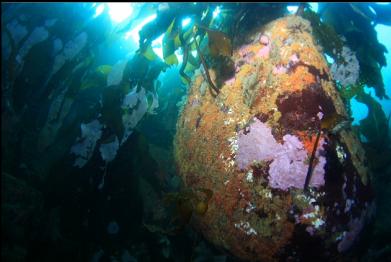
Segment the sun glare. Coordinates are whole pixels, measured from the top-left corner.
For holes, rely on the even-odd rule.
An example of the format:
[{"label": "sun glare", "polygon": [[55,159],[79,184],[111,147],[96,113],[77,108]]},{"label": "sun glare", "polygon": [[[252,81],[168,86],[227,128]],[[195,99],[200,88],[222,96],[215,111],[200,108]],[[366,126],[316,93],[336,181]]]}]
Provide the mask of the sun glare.
[{"label": "sun glare", "polygon": [[133,29],[132,30],[127,32],[124,37],[126,41],[130,36],[132,38],[134,42],[138,44],[139,42],[139,32],[142,28],[143,26],[152,21],[155,19],[156,19],[157,15],[155,14],[146,18]]},{"label": "sun glare", "polygon": [[97,16],[101,15],[105,8],[105,5],[103,4],[99,4],[96,8],[96,9],[95,13],[94,18],[99,17]]},{"label": "sun glare", "polygon": [[113,22],[119,23],[123,21],[131,15],[133,11],[133,9],[130,3],[107,3],[107,5],[109,9],[109,14]]}]

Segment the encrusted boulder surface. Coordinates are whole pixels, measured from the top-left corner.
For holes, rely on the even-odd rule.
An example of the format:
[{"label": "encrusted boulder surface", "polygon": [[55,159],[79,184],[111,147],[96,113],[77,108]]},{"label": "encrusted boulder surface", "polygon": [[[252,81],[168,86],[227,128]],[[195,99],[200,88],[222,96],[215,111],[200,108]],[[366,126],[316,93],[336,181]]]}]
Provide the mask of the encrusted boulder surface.
[{"label": "encrusted boulder surface", "polygon": [[[236,48],[232,57],[237,71],[232,79],[226,79],[220,87],[220,92],[216,98],[209,92],[207,83],[200,72],[194,75],[188,98],[178,121],[175,142],[175,154],[178,171],[186,188],[206,188],[213,191],[206,214],[193,218],[193,225],[212,243],[242,259],[256,261],[274,261],[290,259],[321,259],[343,257],[358,238],[366,222],[373,211],[373,195],[362,147],[355,134],[348,127],[336,133],[322,132],[315,155],[314,167],[308,193],[303,190],[311,155],[322,119],[332,118],[336,115],[348,118],[344,105],[336,89],[325,59],[313,39],[309,22],[297,16],[286,16],[254,31],[249,37],[249,44]],[[219,74],[210,69],[211,80],[215,81]]]}]

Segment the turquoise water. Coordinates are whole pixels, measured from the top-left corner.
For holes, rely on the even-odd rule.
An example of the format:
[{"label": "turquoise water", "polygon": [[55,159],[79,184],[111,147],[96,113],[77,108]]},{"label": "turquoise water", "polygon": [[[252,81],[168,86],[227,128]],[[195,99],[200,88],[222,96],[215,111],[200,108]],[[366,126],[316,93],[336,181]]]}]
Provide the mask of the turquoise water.
[{"label": "turquoise water", "polygon": [[[352,99],[351,103],[353,111],[353,116],[354,120],[353,124],[358,124],[360,120],[366,118],[368,113],[368,109],[366,105],[359,102],[355,99]],[[383,25],[377,25],[375,28],[378,35],[379,42],[387,46],[391,46],[391,38],[389,37],[391,33],[391,27]],[[390,92],[391,80],[391,54],[389,51],[386,55],[387,66],[381,69],[382,76],[386,87],[386,92],[389,96]],[[387,116],[391,113],[391,101],[383,99],[381,100],[375,96],[374,97],[381,105],[383,110]],[[366,92],[371,94],[375,93],[370,88],[366,87]],[[391,127],[391,123],[389,123],[389,127]]]}]

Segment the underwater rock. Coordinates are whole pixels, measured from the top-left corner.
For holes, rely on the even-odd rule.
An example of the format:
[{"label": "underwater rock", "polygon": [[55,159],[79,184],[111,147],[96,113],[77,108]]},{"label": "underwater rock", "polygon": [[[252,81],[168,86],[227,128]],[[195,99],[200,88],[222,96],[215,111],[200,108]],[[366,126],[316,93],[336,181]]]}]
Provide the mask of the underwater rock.
[{"label": "underwater rock", "polygon": [[[332,135],[331,126],[320,133],[319,143],[315,143],[318,130],[326,126],[322,120],[339,116],[348,119],[348,114],[334,84],[326,60],[318,50],[311,34],[312,29],[308,22],[297,16],[286,16],[254,31],[253,43],[237,47],[232,58],[237,66],[237,70],[231,82],[223,84],[216,99],[208,89],[202,95],[200,90],[205,81],[200,73],[194,75],[185,106],[178,120],[174,144],[176,161],[179,174],[183,179],[185,190],[203,188],[214,191],[206,213],[201,216],[193,216],[193,225],[212,243],[241,259],[253,261],[299,261],[306,260],[323,261],[331,258],[343,258],[357,240],[366,223],[373,213],[373,196],[364,151],[357,136],[348,127]],[[304,185],[311,162],[313,162],[308,191],[304,190]],[[268,55],[245,55],[249,53],[258,54],[266,44],[269,48]],[[314,161],[310,160],[315,144]]]},{"label": "underwater rock", "polygon": [[341,64],[334,63],[332,64],[331,69],[331,73],[334,79],[340,82],[342,86],[352,85],[356,84],[359,78],[359,70],[360,72],[359,62],[356,57],[355,55],[348,47],[344,46],[341,55],[344,62],[340,63]]}]

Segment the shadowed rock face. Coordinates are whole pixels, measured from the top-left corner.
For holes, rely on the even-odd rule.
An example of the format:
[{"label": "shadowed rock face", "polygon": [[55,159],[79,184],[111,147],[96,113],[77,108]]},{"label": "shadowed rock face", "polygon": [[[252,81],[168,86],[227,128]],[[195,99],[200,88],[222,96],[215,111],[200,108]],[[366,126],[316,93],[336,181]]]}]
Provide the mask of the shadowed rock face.
[{"label": "shadowed rock face", "polygon": [[[300,260],[325,260],[330,257],[343,258],[345,251],[352,247],[371,214],[373,194],[367,176],[368,171],[364,164],[365,159],[359,141],[348,128],[335,135],[321,134],[314,161],[315,171],[320,177],[312,176],[309,193],[304,193],[298,175],[302,175],[303,183],[309,160],[321,122],[321,116],[327,117],[336,114],[347,117],[344,105],[332,82],[325,59],[314,44],[309,24],[300,17],[290,16],[274,21],[254,33],[253,42],[237,48],[232,56],[236,69],[235,75],[221,87],[219,95],[215,98],[207,91],[202,91],[205,81],[200,73],[195,73],[187,102],[178,120],[175,141],[175,155],[179,172],[186,188],[207,188],[214,192],[207,211],[203,216],[194,217],[194,225],[210,241],[241,259],[257,261],[285,261],[288,257]],[[265,47],[259,36],[268,37],[268,55],[256,55]]]},{"label": "shadowed rock face", "polygon": [[295,130],[301,130],[316,129],[319,124],[319,119],[317,115],[320,111],[320,106],[322,109],[322,113],[326,115],[331,115],[335,113],[335,109],[333,105],[333,101],[325,94],[320,85],[313,85],[301,91],[292,93],[287,97],[284,95],[279,96],[277,103],[278,109],[282,115],[278,122],[285,128]]}]

